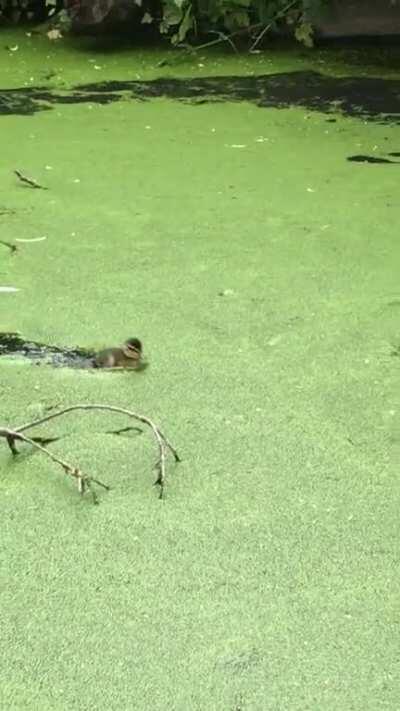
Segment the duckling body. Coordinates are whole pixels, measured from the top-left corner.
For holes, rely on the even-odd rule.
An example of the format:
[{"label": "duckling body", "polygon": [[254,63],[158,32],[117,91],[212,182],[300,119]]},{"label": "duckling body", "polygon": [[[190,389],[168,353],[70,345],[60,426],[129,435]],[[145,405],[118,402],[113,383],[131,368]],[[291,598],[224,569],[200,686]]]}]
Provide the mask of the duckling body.
[{"label": "duckling body", "polygon": [[142,355],[142,344],[140,340],[136,338],[130,338],[120,347],[112,348],[108,348],[101,351],[93,358],[93,366],[97,368],[131,368],[136,369],[140,367]]}]

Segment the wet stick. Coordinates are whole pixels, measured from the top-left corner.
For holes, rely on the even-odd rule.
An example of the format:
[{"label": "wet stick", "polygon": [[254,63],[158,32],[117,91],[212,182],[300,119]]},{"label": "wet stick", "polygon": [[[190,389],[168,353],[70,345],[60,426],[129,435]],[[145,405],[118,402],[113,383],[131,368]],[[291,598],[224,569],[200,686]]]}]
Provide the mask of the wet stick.
[{"label": "wet stick", "polygon": [[109,486],[91,476],[85,474],[76,466],[71,465],[70,463],[54,455],[44,446],[37,441],[38,438],[30,438],[23,434],[8,428],[0,428],[0,437],[5,437],[13,455],[16,456],[18,451],[15,445],[15,441],[22,441],[27,443],[48,456],[54,462],[59,464],[67,475],[77,480],[78,488],[79,493],[83,494],[88,490],[92,495],[93,503],[97,504],[98,500],[96,492],[92,488],[92,484],[94,483],[109,491]]},{"label": "wet stick", "polygon": [[10,249],[11,253],[14,254],[17,250],[18,249],[17,245],[16,245],[12,243],[1,239],[0,242],[2,245]]},{"label": "wet stick", "polygon": [[35,180],[34,179],[24,175],[21,171],[20,171],[16,169],[14,171],[15,174],[18,178],[23,184],[33,188],[36,189],[40,189],[47,190],[48,188],[40,184]]},{"label": "wet stick", "polygon": [[98,504],[98,498],[92,486],[94,484],[109,490],[109,486],[89,475],[83,474],[79,467],[75,466],[52,454],[45,445],[52,440],[48,437],[29,437],[24,434],[27,430],[66,414],[80,410],[85,411],[103,411],[123,414],[148,426],[152,432],[157,444],[158,456],[156,467],[158,474],[155,483],[159,488],[159,498],[162,499],[164,495],[166,479],[166,460],[168,452],[172,453],[176,463],[181,461],[177,452],[160,429],[150,418],[127,409],[111,405],[91,404],[77,404],[62,409],[13,429],[11,428],[0,427],[0,437],[5,438],[14,457],[19,453],[16,447],[16,441],[24,441],[48,456],[53,461],[61,466],[66,474],[77,480],[78,490],[82,495],[87,491],[91,493],[94,503]]}]

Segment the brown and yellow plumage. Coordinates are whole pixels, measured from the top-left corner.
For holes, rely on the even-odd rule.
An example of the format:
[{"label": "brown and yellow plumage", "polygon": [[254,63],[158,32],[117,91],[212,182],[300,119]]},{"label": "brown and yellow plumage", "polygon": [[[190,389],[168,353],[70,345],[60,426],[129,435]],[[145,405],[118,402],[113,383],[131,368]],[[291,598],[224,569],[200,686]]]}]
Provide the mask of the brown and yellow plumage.
[{"label": "brown and yellow plumage", "polygon": [[93,363],[94,367],[101,368],[131,368],[138,369],[142,364],[142,344],[140,340],[136,338],[129,338],[121,347],[104,349],[94,356]]}]

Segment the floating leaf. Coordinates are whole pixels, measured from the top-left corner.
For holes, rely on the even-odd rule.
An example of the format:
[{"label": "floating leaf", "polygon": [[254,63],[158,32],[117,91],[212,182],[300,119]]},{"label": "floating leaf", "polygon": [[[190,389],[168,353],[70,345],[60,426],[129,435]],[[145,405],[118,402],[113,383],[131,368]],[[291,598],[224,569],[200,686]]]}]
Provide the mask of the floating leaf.
[{"label": "floating leaf", "polygon": [[178,30],[178,39],[181,43],[185,39],[186,35],[193,26],[192,8],[189,4]]},{"label": "floating leaf", "polygon": [[43,237],[31,238],[32,239],[15,238],[15,241],[18,242],[25,243],[29,243],[40,242],[45,240],[48,238],[45,236],[41,236]]}]

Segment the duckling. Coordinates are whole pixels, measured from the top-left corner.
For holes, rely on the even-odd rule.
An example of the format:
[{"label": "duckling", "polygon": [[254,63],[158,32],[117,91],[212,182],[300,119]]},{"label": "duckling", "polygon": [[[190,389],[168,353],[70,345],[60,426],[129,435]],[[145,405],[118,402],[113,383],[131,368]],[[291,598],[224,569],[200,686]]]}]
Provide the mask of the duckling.
[{"label": "duckling", "polygon": [[93,359],[93,366],[97,368],[133,368],[137,369],[141,366],[142,348],[142,344],[140,340],[136,338],[129,338],[120,348],[109,348],[99,352]]}]

